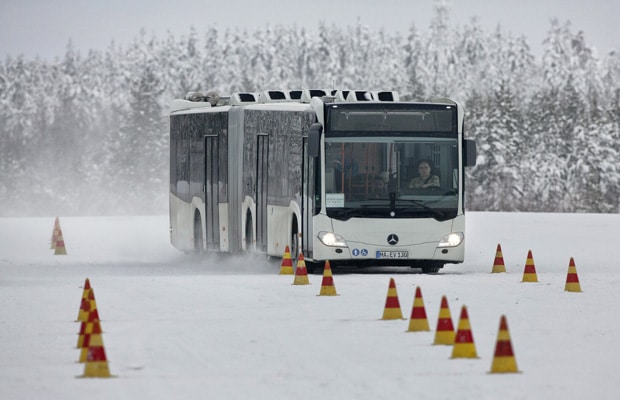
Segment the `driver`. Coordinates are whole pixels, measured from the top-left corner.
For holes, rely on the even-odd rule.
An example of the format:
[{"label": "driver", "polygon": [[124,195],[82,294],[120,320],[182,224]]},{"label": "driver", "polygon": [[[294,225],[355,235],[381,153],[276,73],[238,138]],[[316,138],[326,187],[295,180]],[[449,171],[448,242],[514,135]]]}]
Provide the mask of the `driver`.
[{"label": "driver", "polygon": [[440,187],[439,177],[431,172],[433,172],[431,164],[428,160],[421,160],[418,164],[418,174],[419,176],[412,179],[409,184],[409,189],[428,188]]}]

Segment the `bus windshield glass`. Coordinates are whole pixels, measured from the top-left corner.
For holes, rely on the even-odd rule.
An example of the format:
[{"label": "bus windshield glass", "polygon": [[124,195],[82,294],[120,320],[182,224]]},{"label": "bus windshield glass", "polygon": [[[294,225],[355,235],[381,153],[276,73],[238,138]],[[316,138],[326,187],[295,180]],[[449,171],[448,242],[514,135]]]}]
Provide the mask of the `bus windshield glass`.
[{"label": "bus windshield glass", "polygon": [[[459,164],[455,109],[442,109],[436,112],[413,110],[396,112],[380,111],[387,117],[378,119],[375,108],[365,113],[355,114],[350,110],[337,116],[332,112],[329,120],[331,124],[325,134],[325,204],[328,217],[343,220],[355,217],[374,218],[432,218],[443,220],[454,218],[457,214],[459,186]],[[354,119],[345,123],[346,115]],[[427,123],[423,128],[422,122]]]}]

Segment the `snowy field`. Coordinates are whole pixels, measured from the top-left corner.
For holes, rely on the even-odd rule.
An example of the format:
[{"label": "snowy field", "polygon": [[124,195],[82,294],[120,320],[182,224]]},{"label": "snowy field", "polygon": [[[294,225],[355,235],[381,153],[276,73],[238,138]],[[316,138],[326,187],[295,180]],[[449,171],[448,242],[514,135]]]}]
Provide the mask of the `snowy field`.
[{"label": "snowy field", "polygon": [[[620,355],[620,250],[615,240],[620,232],[620,215],[501,213],[468,213],[466,263],[446,266],[438,275],[425,275],[406,269],[338,271],[333,275],[338,296],[319,296],[322,275],[310,275],[310,285],[292,285],[293,276],[279,275],[279,260],[222,257],[199,259],[179,253],[169,245],[167,217],[60,218],[68,256],[53,255],[50,244],[54,218],[0,219],[0,399],[270,399],[618,399],[620,382],[614,378]],[[85,278],[89,278],[95,294],[109,367],[115,378],[79,378],[85,367],[77,362],[77,317]],[[455,328],[463,305],[467,308],[478,359],[451,359],[452,347],[432,345],[442,294],[447,297]],[[501,315],[506,315],[519,374],[489,374]],[[406,332],[417,285],[421,288],[431,332]],[[395,280],[404,320],[381,321],[390,277]],[[570,257],[574,258],[583,293],[563,291]],[[532,252],[539,283],[521,283],[528,250]],[[501,243],[507,273],[491,274],[497,243]]]}]

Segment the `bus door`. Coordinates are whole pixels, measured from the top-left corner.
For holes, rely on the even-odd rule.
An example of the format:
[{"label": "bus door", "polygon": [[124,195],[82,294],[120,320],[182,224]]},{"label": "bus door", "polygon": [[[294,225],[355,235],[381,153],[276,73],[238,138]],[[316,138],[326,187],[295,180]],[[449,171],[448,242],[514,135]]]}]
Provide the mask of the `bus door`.
[{"label": "bus door", "polygon": [[256,248],[258,251],[267,252],[267,214],[269,159],[268,155],[269,139],[268,134],[258,134],[257,139],[256,176],[256,191],[255,195],[256,207]]},{"label": "bus door", "polygon": [[208,135],[204,137],[205,171],[205,179],[204,183],[205,199],[206,246],[206,250],[219,250],[220,245],[219,230],[219,207],[218,203],[219,183],[219,156],[220,152],[219,143],[219,137],[216,135]]},{"label": "bus door", "polygon": [[302,219],[301,223],[302,241],[302,249],[306,257],[313,258],[313,224],[312,224],[314,212],[316,205],[316,201],[315,190],[320,190],[316,185],[315,163],[317,159],[308,156],[307,149],[308,140],[307,137],[303,139],[303,148],[302,193]]}]

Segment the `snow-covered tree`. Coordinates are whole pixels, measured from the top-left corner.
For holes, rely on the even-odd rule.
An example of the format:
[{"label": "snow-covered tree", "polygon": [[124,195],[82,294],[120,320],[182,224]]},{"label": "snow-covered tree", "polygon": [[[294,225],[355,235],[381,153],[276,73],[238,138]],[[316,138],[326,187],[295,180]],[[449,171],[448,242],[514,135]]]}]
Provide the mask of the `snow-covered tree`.
[{"label": "snow-covered tree", "polygon": [[224,96],[234,92],[288,88],[390,89],[399,91],[403,99],[425,100],[435,97],[451,97],[466,105],[465,136],[478,142],[478,165],[466,171],[466,207],[477,210],[507,210],[620,212],[620,169],[615,161],[620,155],[620,51],[611,51],[600,58],[583,31],[574,32],[570,23],[551,19],[541,58],[534,57],[525,38],[504,33],[501,26],[487,33],[475,18],[461,28],[451,22],[448,3],[437,1],[428,29],[419,31],[413,23],[407,33],[389,33],[383,29],[373,30],[359,21],[351,27],[318,22],[316,30],[283,26],[248,27],[219,31],[216,26],[197,27],[178,37],[168,33],[163,40],[142,31],[126,49],[112,44],[106,50],[91,50],[83,58],[69,42],[65,56],[54,61],[28,60],[21,56],[7,57],[0,67],[0,215],[46,212],[81,213],[165,212],[168,148],[168,106],[173,98],[182,97],[186,92],[215,90]]}]

